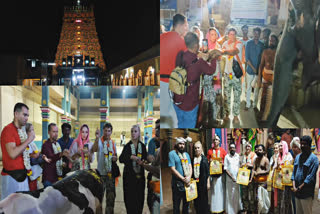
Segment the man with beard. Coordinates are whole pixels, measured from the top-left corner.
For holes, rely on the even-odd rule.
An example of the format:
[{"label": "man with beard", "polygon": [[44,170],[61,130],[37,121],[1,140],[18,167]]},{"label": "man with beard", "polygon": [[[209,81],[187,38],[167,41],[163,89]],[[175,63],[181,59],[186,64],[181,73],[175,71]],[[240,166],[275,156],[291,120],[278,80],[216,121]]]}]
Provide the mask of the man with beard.
[{"label": "man with beard", "polygon": [[240,163],[240,158],[239,154],[236,153],[236,148],[235,143],[230,143],[229,148],[230,152],[231,153],[226,155],[224,162],[224,168],[226,171],[227,176],[226,177],[226,213],[238,213],[241,209],[242,211],[242,205],[240,195],[240,185],[236,183],[238,171],[239,171]]},{"label": "man with beard", "polygon": [[271,36],[270,34],[269,44],[268,48],[263,51],[261,59],[261,63],[259,69],[258,84],[258,88],[262,87],[263,88],[262,93],[261,100],[259,117],[262,121],[266,120],[270,110],[271,105],[272,93],[272,88],[274,63],[277,45],[278,45],[278,39],[276,35],[272,34]]},{"label": "man with beard", "polygon": [[27,191],[29,190],[27,174],[24,163],[23,157],[23,153],[27,146],[34,140],[35,136],[34,131],[29,131],[27,138],[24,142],[21,142],[18,132],[18,130],[25,126],[28,120],[29,114],[29,110],[28,106],[22,103],[17,103],[14,107],[14,118],[13,122],[6,126],[3,130],[1,134],[1,145],[3,165],[3,169],[1,173],[1,181],[2,185],[1,192],[1,199],[5,198],[12,193],[19,191]]},{"label": "man with beard", "polygon": [[192,173],[192,166],[190,157],[188,153],[184,152],[186,139],[180,137],[176,139],[175,149],[169,152],[169,162],[168,166],[170,167],[172,174],[172,194],[174,214],[180,214],[180,204],[181,200],[183,201],[182,214],[188,214],[189,204],[186,200],[185,185],[189,185],[191,179]]},{"label": "man with beard", "polygon": [[312,209],[314,193],[316,181],[316,177],[319,164],[319,161],[316,155],[311,152],[311,148],[312,138],[309,136],[303,136],[300,143],[302,153],[298,154],[295,159],[294,164],[293,173],[291,179],[293,182],[293,192],[295,193],[296,213],[310,214],[312,213]]},{"label": "man with beard", "polygon": [[160,190],[160,180],[159,182],[160,174],[160,143],[159,139],[160,135],[160,119],[159,119],[155,122],[156,126],[156,136],[149,141],[148,148],[148,162],[153,163],[150,165],[143,165],[146,170],[151,171],[148,173],[147,180],[147,186],[148,190],[147,201],[148,206],[151,213],[155,213],[157,209],[158,208],[154,208],[159,206],[159,213],[160,211],[160,193],[156,190]]},{"label": "man with beard", "polygon": [[[62,151],[65,149],[69,149],[74,139],[70,137],[71,127],[72,126],[68,123],[63,123],[61,126],[61,128],[63,136],[57,141],[60,145]],[[69,161],[68,158],[64,157],[63,158],[63,177],[65,177],[67,173],[71,171],[71,169],[67,166],[69,165]]]},{"label": "man with beard", "polygon": [[[268,203],[266,199],[270,200],[268,198],[264,197],[263,199],[258,197],[258,190],[262,190],[268,194],[266,188],[267,181],[267,177],[269,173],[270,168],[269,165],[269,161],[267,157],[265,155],[265,149],[264,145],[260,144],[256,145],[256,152],[257,156],[254,162],[253,169],[250,181],[251,183],[253,178],[254,182],[255,208],[258,209],[258,204],[262,204],[264,205],[268,204]],[[269,204],[270,206],[270,202],[269,200]]]},{"label": "man with beard", "polygon": [[58,133],[58,128],[56,124],[55,123],[51,123],[48,125],[48,129],[49,139],[43,144],[42,149],[42,154],[46,155],[47,158],[51,159],[51,162],[49,163],[46,162],[44,163],[42,180],[44,187],[50,186],[54,183],[61,179],[62,179],[63,174],[62,163],[62,156],[68,157],[70,152],[66,149],[62,152],[60,145],[57,141]]}]

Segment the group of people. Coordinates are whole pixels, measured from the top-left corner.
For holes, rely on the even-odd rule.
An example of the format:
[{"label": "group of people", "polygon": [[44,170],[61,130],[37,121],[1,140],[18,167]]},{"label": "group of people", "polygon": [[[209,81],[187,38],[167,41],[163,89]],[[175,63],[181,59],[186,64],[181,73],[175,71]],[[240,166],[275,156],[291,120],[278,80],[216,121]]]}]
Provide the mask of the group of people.
[{"label": "group of people", "polygon": [[[69,172],[80,170],[86,170],[90,169],[95,157],[94,153],[97,153],[98,170],[101,176],[103,183],[103,193],[106,192],[106,202],[105,213],[114,213],[114,206],[116,194],[116,180],[120,175],[119,167],[117,165],[118,156],[116,144],[111,138],[113,127],[111,123],[105,123],[101,135],[98,128],[95,133],[95,141],[91,142],[89,135],[89,126],[85,124],[81,126],[79,134],[75,140],[70,137],[71,125],[67,123],[62,124],[61,128],[63,136],[58,140],[59,131],[58,126],[52,122],[48,126],[48,132],[49,138],[43,144],[40,151],[34,142],[35,134],[32,124],[28,123],[29,114],[29,110],[28,106],[22,103],[17,103],[14,108],[14,121],[2,129],[1,136],[1,147],[3,156],[3,169],[1,173],[2,179],[1,199],[4,199],[12,193],[19,191],[33,191],[41,188],[40,183],[42,181],[44,188],[52,185],[67,176]],[[160,126],[160,120],[156,120],[156,136],[149,141],[148,152],[144,143],[142,143],[139,124],[131,127],[131,139],[124,147],[119,159],[120,163],[124,164],[123,179],[124,202],[126,207],[127,213],[141,214],[144,206],[145,188],[145,170],[149,171],[148,178],[148,205],[151,213],[160,213],[160,159],[159,152],[160,144],[159,140]]]},{"label": "group of people", "polygon": [[[177,138],[174,149],[169,154],[169,164],[172,174],[172,192],[174,213],[180,213],[180,205],[182,200],[182,213],[189,213],[190,202],[187,201],[186,190],[192,180],[196,180],[198,195],[194,202],[194,207],[197,213],[228,213],[232,214],[243,213],[306,213],[311,214],[316,182],[316,176],[319,164],[319,161],[316,155],[312,153],[311,146],[312,140],[310,136],[294,137],[290,144],[292,151],[289,152],[287,143],[285,140],[274,143],[274,152],[270,158],[267,158],[264,144],[257,144],[252,149],[252,144],[247,142],[243,154],[236,153],[236,144],[232,142],[228,145],[228,152],[223,149],[220,145],[220,138],[216,134],[212,143],[212,147],[208,151],[206,156],[203,152],[202,143],[199,141],[193,144],[193,159],[185,150],[185,144],[188,140],[181,137]],[[220,171],[214,170],[220,167]]]},{"label": "group of people", "polygon": [[[189,30],[188,21],[186,17],[180,14],[176,14],[173,18],[173,24],[172,31],[168,32],[163,32],[160,36],[160,73],[161,99],[166,101],[169,105],[161,106],[161,113],[163,118],[170,117],[173,122],[170,124],[162,124],[173,128],[195,128],[199,115],[203,114],[208,116],[209,121],[202,121],[206,127],[216,127],[227,123],[230,119],[231,113],[233,116],[233,122],[239,125],[241,95],[244,94],[246,103],[245,111],[253,108],[260,122],[266,121],[270,110],[271,103],[274,61],[278,42],[278,38],[275,34],[271,34],[271,30],[267,28],[262,31],[262,40],[260,40],[261,30],[259,27],[253,28],[253,38],[249,40],[248,33],[250,28],[246,25],[242,26],[242,38],[237,37],[237,32],[235,28],[229,28],[223,37],[212,21],[205,37],[199,26],[194,26]],[[180,95],[168,93],[170,74],[177,66],[184,66],[187,72],[187,89],[185,94]],[[258,96],[261,87],[262,93],[261,98]],[[260,101],[260,108],[258,111],[258,104]],[[202,93],[199,89],[203,89]]]}]

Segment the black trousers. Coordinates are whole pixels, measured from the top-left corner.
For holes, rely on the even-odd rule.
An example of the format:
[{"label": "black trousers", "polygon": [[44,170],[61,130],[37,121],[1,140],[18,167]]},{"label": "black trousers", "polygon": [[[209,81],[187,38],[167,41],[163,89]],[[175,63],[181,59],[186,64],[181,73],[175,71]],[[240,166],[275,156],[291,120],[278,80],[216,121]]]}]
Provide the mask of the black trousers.
[{"label": "black trousers", "polygon": [[177,185],[172,184],[172,191],[173,207],[174,211],[172,212],[175,214],[180,214],[180,204],[182,200],[183,205],[182,214],[188,214],[189,202],[186,201],[186,192],[184,191],[179,191]]}]

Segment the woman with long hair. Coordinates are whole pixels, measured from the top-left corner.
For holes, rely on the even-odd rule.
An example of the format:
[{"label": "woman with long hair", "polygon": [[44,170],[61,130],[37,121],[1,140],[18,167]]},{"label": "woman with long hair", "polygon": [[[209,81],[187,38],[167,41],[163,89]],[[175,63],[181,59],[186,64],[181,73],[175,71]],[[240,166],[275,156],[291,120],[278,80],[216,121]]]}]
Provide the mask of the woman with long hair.
[{"label": "woman with long hair", "polygon": [[121,154],[119,158],[120,163],[125,164],[123,174],[123,184],[124,198],[126,209],[128,214],[141,214],[143,210],[144,203],[145,185],[145,181],[144,168],[142,167],[143,161],[147,160],[147,153],[145,145],[141,141],[141,136],[140,129],[139,125],[134,125],[131,129],[131,140],[125,145]]},{"label": "woman with long hair", "polygon": [[84,124],[83,124],[80,129],[80,133],[79,133],[77,138],[75,139],[71,145],[69,150],[70,152],[70,161],[69,166],[71,169],[71,171],[79,170],[90,169],[90,163],[92,163],[94,159],[94,153],[92,152],[91,151],[93,144],[90,140],[89,135],[89,129],[88,125]]},{"label": "woman with long hair", "polygon": [[194,149],[195,155],[192,162],[193,170],[192,169],[193,175],[192,177],[197,181],[198,198],[196,198],[194,202],[196,211],[197,214],[204,214],[209,213],[208,198],[208,191],[210,188],[210,177],[208,160],[204,154],[203,153],[202,145],[200,141],[197,141],[194,145]]}]

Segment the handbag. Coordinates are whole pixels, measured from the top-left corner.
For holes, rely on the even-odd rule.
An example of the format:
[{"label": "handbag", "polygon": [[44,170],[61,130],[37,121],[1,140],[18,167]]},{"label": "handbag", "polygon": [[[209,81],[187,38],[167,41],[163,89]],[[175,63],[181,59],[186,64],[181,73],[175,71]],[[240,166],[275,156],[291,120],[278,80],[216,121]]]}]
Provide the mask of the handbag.
[{"label": "handbag", "polygon": [[[243,75],[243,71],[241,63],[240,65],[241,61],[239,58],[238,54],[234,55],[236,56],[237,60],[233,59],[233,62],[232,69],[235,75],[238,79],[242,77]],[[237,43],[236,41],[234,47],[234,49]]]},{"label": "handbag", "polygon": [[116,162],[113,162],[112,160],[112,176],[115,178],[120,176],[120,171],[119,167]]},{"label": "handbag", "polygon": [[18,182],[22,182],[26,179],[27,175],[27,171],[26,169],[16,170],[7,170],[4,168],[3,167],[3,172],[8,174]]},{"label": "handbag", "polygon": [[242,77],[243,73],[239,63],[238,61],[234,59],[233,62],[232,68],[235,75],[238,79]]}]

